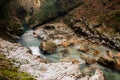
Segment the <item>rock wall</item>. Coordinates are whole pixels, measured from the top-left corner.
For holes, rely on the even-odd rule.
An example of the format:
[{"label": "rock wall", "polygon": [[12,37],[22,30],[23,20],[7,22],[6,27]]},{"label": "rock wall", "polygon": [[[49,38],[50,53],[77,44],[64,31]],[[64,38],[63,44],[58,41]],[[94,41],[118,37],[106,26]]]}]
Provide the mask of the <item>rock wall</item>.
[{"label": "rock wall", "polygon": [[110,35],[106,35],[102,33],[101,33],[93,27],[96,26],[88,22],[81,19],[81,20],[75,22],[73,26],[72,24],[71,27],[78,35],[82,35],[83,36],[89,40],[94,43],[102,44],[113,49],[115,49],[119,51],[120,51],[120,39],[117,39],[113,37],[108,36]]},{"label": "rock wall", "polygon": [[88,39],[93,42],[97,42],[98,43],[103,44],[109,47],[120,51],[120,39],[119,35],[120,37],[120,31],[119,33],[120,29],[119,30],[120,23],[119,25],[120,19],[120,7],[119,3],[120,4],[119,0],[114,1],[112,0],[95,0],[97,1],[91,0],[84,0],[84,4],[83,4],[70,12],[64,17],[64,22],[70,26],[71,26],[71,27],[78,35],[82,35],[83,36],[87,38],[85,39]]},{"label": "rock wall", "polygon": [[21,26],[33,27],[37,25],[41,24],[54,18],[62,15],[67,12],[76,7],[80,4],[81,4],[81,0],[74,1],[68,0],[63,1],[65,0],[56,1],[58,0],[10,0],[12,1],[8,0],[3,0],[5,1],[0,1],[1,6],[0,21],[1,29],[4,29],[12,34],[16,35],[20,35],[24,32],[24,28]]}]

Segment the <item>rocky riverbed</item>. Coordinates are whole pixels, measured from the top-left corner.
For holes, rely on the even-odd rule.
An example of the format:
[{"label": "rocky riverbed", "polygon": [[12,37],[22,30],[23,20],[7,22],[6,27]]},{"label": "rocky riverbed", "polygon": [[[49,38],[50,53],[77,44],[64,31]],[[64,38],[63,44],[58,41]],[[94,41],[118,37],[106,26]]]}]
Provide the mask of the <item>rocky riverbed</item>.
[{"label": "rocky riverbed", "polygon": [[[72,80],[86,80],[84,79],[89,80],[87,79],[91,80],[96,79],[96,78],[100,80],[100,79],[104,80],[104,76],[102,71],[101,70],[96,68],[93,75],[88,75],[84,74],[81,70],[80,72],[80,67],[84,66],[85,65],[85,61],[81,59],[78,60],[74,58],[70,58],[66,60],[67,59],[63,59],[59,62],[55,63],[56,62],[51,63],[49,62],[51,61],[44,57],[43,56],[40,52],[36,54],[41,54],[41,55],[32,54],[33,52],[36,48],[34,49],[30,47],[30,45],[28,45],[25,47],[24,48],[21,44],[17,43],[12,43],[8,41],[3,40],[5,39],[0,38],[0,51],[13,63],[15,67],[18,67],[20,71],[26,72],[33,76],[35,79],[40,80],[69,80],[67,79]],[[65,45],[66,44],[65,42],[65,44],[63,42],[62,46],[67,47],[69,46]],[[29,40],[25,39],[28,43],[30,40],[29,38]],[[44,41],[42,37],[41,36],[37,36],[37,37],[41,37],[43,41]],[[31,36],[36,37],[35,35],[31,35]],[[56,44],[57,45],[60,45],[58,44],[57,43],[56,41]],[[64,34],[63,37],[65,37]],[[37,30],[39,30],[38,28]],[[31,45],[32,46],[32,43]]]},{"label": "rocky riverbed", "polygon": [[43,59],[37,56],[31,54],[30,49],[27,48],[22,46],[21,45],[17,43],[13,43],[6,41],[2,39],[0,39],[0,51],[4,53],[9,60],[13,63],[14,63],[15,66],[19,68],[20,71],[26,72],[33,76],[35,79],[40,80],[69,80],[67,79],[72,80],[86,80],[84,79],[89,80],[87,79],[91,80],[96,79],[96,78],[100,80],[104,80],[103,72],[100,71],[102,70],[96,69],[94,75],[90,76],[88,76],[84,74],[80,71],[79,66],[78,64],[74,64],[71,62],[62,62],[54,63],[50,63],[45,59]]},{"label": "rocky riverbed", "polygon": [[[110,71],[110,69],[106,68],[103,67],[97,64],[98,61],[98,64],[101,60],[104,64],[104,59],[100,60],[102,56],[107,55],[110,57],[111,55],[111,57],[116,54],[116,51],[114,51],[101,45],[96,44],[92,43],[88,40],[85,39],[81,36],[78,37],[68,26],[62,23],[57,23],[51,24],[53,23],[49,24],[46,24],[42,26],[41,26],[35,30],[30,30],[28,31],[24,34],[23,35],[19,41],[22,44],[16,43],[11,43],[11,42],[0,39],[0,49],[6,56],[9,59],[13,62],[15,66],[19,68],[20,71],[23,71],[28,73],[38,80],[85,80],[95,80],[93,79],[103,80],[107,79],[107,80],[119,79],[118,74],[119,76],[119,73]],[[112,75],[114,76],[110,79],[110,75]],[[117,65],[119,68],[119,64],[118,63],[114,65]],[[55,46],[53,46],[54,43]]]},{"label": "rocky riverbed", "polygon": [[[97,80],[105,80],[105,78],[108,80],[119,79],[119,77],[115,75],[119,75],[120,74],[116,72],[112,72],[107,70],[111,70],[103,67],[97,64],[105,65],[109,68],[111,68],[109,62],[111,62],[111,58],[115,59],[113,61],[114,65],[111,69],[119,70],[119,62],[118,57],[119,57],[118,53],[115,51],[98,44],[91,43],[90,41],[85,39],[81,36],[78,37],[66,24],[61,23],[57,23],[51,24],[53,23],[50,24],[46,24],[42,26],[41,26],[35,30],[29,30],[24,34],[22,35],[20,41],[19,39],[19,43],[12,43],[1,38],[0,39],[0,51],[5,54],[8,59],[14,64],[14,66],[18,67],[20,71],[26,72],[28,73],[36,79],[39,80]],[[114,77],[110,79],[108,73],[114,76]],[[103,57],[107,56],[110,58],[105,58]],[[118,58],[114,58],[115,57],[116,57]]]},{"label": "rocky riverbed", "polygon": [[[16,80],[33,79],[31,76],[33,76],[35,80],[120,80],[120,51],[120,35],[120,1],[118,0],[61,0],[0,0],[0,11],[1,9],[0,18],[0,73],[0,79],[4,80],[9,79]],[[27,78],[19,77],[25,74],[19,75],[24,71]],[[3,76],[7,74],[7,75],[12,74],[9,76]],[[31,74],[30,76],[25,73]],[[6,66],[10,64],[10,67]],[[14,67],[15,69],[11,69]],[[19,72],[21,73],[16,73]],[[15,79],[14,77],[15,74]]]}]

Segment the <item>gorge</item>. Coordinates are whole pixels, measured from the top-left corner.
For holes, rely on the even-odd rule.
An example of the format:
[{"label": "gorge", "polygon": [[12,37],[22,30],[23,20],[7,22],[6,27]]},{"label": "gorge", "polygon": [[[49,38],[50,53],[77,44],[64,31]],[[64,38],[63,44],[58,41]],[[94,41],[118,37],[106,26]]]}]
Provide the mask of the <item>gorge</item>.
[{"label": "gorge", "polygon": [[[24,80],[29,80],[33,79],[38,80],[118,80],[120,79],[119,75],[120,67],[120,13],[120,4],[119,0],[114,1],[114,0],[69,0],[25,0],[5,0],[0,2],[0,6],[1,10],[0,17],[0,54],[5,56],[4,58],[9,60],[13,67],[18,69],[18,73],[23,71],[29,77],[23,78],[18,74],[17,76],[8,76],[6,72],[0,72],[0,79],[15,80],[21,79]],[[5,59],[1,58],[0,59],[3,61]],[[2,62],[0,64],[2,67]],[[1,66],[0,71],[2,68]]]}]

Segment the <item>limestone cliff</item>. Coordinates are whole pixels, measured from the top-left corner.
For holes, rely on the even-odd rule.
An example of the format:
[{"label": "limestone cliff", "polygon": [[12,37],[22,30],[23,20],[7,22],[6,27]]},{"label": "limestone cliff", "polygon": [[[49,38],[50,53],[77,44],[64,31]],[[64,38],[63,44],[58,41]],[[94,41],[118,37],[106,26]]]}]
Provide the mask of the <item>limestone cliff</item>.
[{"label": "limestone cliff", "polygon": [[76,0],[78,1],[74,0],[75,1],[69,0],[58,0],[60,1],[54,0],[3,0],[5,1],[0,1],[1,6],[0,9],[1,7],[0,19],[0,23],[1,29],[4,29],[12,34],[17,35],[19,35],[23,33],[24,31],[22,26],[27,26],[32,27],[45,22],[59,16],[64,14],[65,13],[78,6],[81,2],[81,0]]},{"label": "limestone cliff", "polygon": [[92,42],[96,42],[102,44],[103,44],[111,48],[112,48],[116,49],[120,51],[120,2],[119,0],[113,1],[115,0],[84,0],[84,4],[83,4],[70,12],[65,16],[67,17],[64,17],[64,22],[72,27],[72,28],[78,35],[82,35],[83,36],[88,38],[86,39],[91,39]]}]

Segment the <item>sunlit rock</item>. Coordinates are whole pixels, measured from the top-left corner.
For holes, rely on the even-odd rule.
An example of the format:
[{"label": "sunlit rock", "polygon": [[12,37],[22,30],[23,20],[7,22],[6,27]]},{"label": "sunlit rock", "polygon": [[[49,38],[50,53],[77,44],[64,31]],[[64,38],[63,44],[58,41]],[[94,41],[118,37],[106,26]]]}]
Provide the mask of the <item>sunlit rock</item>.
[{"label": "sunlit rock", "polygon": [[110,57],[114,56],[113,55],[112,51],[106,51],[107,55]]},{"label": "sunlit rock", "polygon": [[97,50],[95,50],[93,53],[94,56],[97,56],[101,53]]},{"label": "sunlit rock", "polygon": [[59,39],[55,39],[53,42],[57,45],[60,45],[62,42],[63,41]]},{"label": "sunlit rock", "polygon": [[114,54],[113,57],[117,57],[120,58],[120,52],[116,52],[115,56]]},{"label": "sunlit rock", "polygon": [[91,58],[87,57],[89,58],[85,59],[86,60],[86,64],[90,65],[96,63],[96,59],[95,58]]},{"label": "sunlit rock", "polygon": [[82,77],[82,73],[80,71],[78,66],[71,64],[73,63],[69,63],[61,62],[63,63],[59,62],[61,63],[54,63],[48,64],[47,71],[44,72],[46,73],[43,73],[40,79],[41,80],[67,80],[68,79],[73,80],[77,80],[78,77]]},{"label": "sunlit rock", "polygon": [[89,80],[104,80],[106,79],[102,76],[104,76],[102,71],[100,70],[96,70],[94,75],[89,78]]},{"label": "sunlit rock", "polygon": [[85,76],[85,77],[78,79],[79,80],[89,80],[89,76]]},{"label": "sunlit rock", "polygon": [[66,41],[65,41],[60,44],[64,47],[66,47],[70,46],[70,43]]},{"label": "sunlit rock", "polygon": [[51,41],[46,41],[48,42],[42,42],[39,47],[44,53],[45,55],[46,53],[50,54],[54,53],[57,47],[55,43]]},{"label": "sunlit rock", "polygon": [[58,53],[61,57],[65,57],[69,55],[70,55],[70,51],[68,49],[64,49],[62,50]]},{"label": "sunlit rock", "polygon": [[78,64],[84,61],[81,60],[81,61],[74,58],[66,57],[68,58],[64,58],[59,61],[64,62],[72,62],[74,64]]}]

